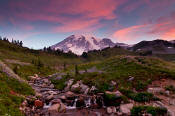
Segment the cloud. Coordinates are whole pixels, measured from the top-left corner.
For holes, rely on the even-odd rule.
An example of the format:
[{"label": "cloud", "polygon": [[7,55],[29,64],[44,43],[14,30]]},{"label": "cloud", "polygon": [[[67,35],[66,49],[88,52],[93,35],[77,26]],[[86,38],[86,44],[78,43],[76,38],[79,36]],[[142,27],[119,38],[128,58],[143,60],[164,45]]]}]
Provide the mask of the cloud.
[{"label": "cloud", "polygon": [[171,40],[175,40],[175,21],[174,23],[175,17],[174,12],[173,12],[169,14],[171,15],[159,17],[154,23],[149,23],[141,25],[135,25],[131,26],[121,29],[118,30],[114,32],[113,36],[116,40],[120,42],[133,43],[136,41],[146,39],[148,40],[153,39],[158,39]]},{"label": "cloud", "polygon": [[118,30],[119,31],[114,32],[113,37],[117,39],[118,42],[133,43],[131,42],[135,41],[140,38],[141,39],[140,37],[144,35],[145,32],[146,34],[147,30],[147,28],[151,25],[136,25],[132,26]]},{"label": "cloud", "polygon": [[100,2],[97,0],[76,0],[72,1],[68,0],[33,0],[15,1],[15,2],[11,0],[10,4],[10,8],[13,13],[12,18],[17,21],[22,19],[25,23],[29,23],[37,21],[47,21],[52,23],[56,23],[52,30],[56,30],[62,32],[70,32],[85,29],[83,30],[88,30],[95,26],[98,28],[102,26],[96,26],[96,25],[101,25],[100,21],[103,20],[111,20],[117,18],[117,17],[114,11],[122,4],[127,0],[121,0],[123,1],[117,0],[100,0]]}]

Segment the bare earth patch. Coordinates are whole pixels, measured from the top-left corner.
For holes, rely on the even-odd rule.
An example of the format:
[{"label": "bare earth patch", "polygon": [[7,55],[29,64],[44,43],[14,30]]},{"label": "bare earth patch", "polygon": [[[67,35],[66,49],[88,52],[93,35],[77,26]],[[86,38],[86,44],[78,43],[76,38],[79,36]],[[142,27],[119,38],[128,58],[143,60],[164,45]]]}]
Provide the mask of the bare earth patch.
[{"label": "bare earth patch", "polygon": [[175,94],[171,92],[165,90],[165,86],[166,87],[171,85],[175,87],[175,80],[167,79],[163,79],[155,81],[148,87],[153,88],[155,87],[156,89],[157,87],[162,88],[163,92],[154,93],[155,95],[156,96],[161,99],[161,101],[166,108],[167,108],[170,113],[171,111],[172,116],[175,116]]},{"label": "bare earth patch", "polygon": [[26,65],[31,65],[31,63],[24,62],[18,61],[20,60],[9,59],[5,59],[5,62],[13,64]]}]

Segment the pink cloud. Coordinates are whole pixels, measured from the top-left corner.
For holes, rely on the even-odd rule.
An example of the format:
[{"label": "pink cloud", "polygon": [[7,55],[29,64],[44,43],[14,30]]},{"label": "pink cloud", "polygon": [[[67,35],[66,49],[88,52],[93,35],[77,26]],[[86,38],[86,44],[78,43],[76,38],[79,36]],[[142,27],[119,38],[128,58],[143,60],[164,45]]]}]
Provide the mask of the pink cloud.
[{"label": "pink cloud", "polygon": [[[61,25],[62,26],[55,25],[52,30],[55,30],[63,32],[70,32],[84,29],[87,30],[91,29],[93,25],[102,25],[99,20],[109,20],[117,18],[117,17],[114,12],[120,5],[125,3],[128,0],[121,0],[123,1],[117,0],[100,0],[100,2],[97,0],[75,0],[71,3],[70,0],[63,0],[65,1],[59,0],[54,0],[50,1],[46,0],[39,1],[41,0],[37,0],[35,1],[13,2],[9,5],[11,5],[11,9],[12,11],[16,11],[16,9],[21,12],[14,12],[14,17],[12,17],[16,20],[21,19],[28,21],[26,22],[35,21],[46,21],[54,23]],[[100,27],[102,26],[96,26],[96,29]],[[43,3],[47,2],[47,4]],[[106,7],[109,6],[111,7]]]},{"label": "pink cloud", "polygon": [[113,37],[117,39],[117,40],[121,42],[132,43],[137,40],[145,38],[150,39],[158,39],[171,40],[175,40],[175,21],[174,23],[175,18],[173,14],[174,13],[170,13],[172,14],[167,17],[162,17],[158,18],[156,22],[154,23],[149,23],[142,25],[135,25],[125,28],[118,30],[114,32]]},{"label": "pink cloud", "polygon": [[136,40],[140,37],[143,36],[143,33],[146,33],[147,30],[146,29],[151,25],[134,25],[136,26],[132,26],[118,30],[119,31],[114,32],[113,37],[117,39],[117,41],[121,42],[130,43],[131,43]]}]

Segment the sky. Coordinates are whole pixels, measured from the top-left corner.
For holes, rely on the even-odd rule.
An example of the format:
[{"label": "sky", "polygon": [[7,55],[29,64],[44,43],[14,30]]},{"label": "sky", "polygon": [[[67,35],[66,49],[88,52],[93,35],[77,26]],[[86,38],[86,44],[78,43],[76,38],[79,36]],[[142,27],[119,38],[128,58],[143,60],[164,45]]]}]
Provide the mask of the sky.
[{"label": "sky", "polygon": [[151,40],[158,39],[171,40],[175,40],[175,0],[0,0],[0,36],[23,41],[24,45],[30,48],[39,49],[45,46],[47,47],[57,43],[69,36],[75,34],[88,35],[93,36],[99,38],[109,38],[115,42],[120,42],[130,44],[134,44],[143,40]]}]

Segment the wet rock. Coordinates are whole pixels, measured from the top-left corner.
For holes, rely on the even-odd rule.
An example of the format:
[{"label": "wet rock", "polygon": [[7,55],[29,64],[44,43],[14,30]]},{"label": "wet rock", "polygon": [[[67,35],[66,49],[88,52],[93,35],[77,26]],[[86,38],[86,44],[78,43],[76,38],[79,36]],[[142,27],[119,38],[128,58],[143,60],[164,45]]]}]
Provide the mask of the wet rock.
[{"label": "wet rock", "polygon": [[59,104],[53,104],[50,108],[49,106],[48,112],[53,113],[57,113],[59,108],[62,106],[58,103]]},{"label": "wet rock", "polygon": [[59,99],[55,99],[51,101],[52,106],[54,104],[62,103],[61,102],[61,100]]},{"label": "wet rock", "polygon": [[81,84],[80,83],[81,93],[85,93],[88,92],[89,88],[87,85]]},{"label": "wet rock", "polygon": [[90,89],[88,87],[84,92],[85,96],[86,95],[88,94]]},{"label": "wet rock", "polygon": [[66,85],[65,90],[65,91],[69,91],[70,88],[74,81],[74,79],[70,79],[70,80],[66,82],[67,87]]},{"label": "wet rock", "polygon": [[35,100],[34,105],[36,108],[42,108],[44,106],[43,102],[39,100]]},{"label": "wet rock", "polygon": [[131,103],[127,104],[121,104],[120,107],[120,112],[125,115],[130,115],[130,110],[132,109],[133,105],[134,104]]},{"label": "wet rock", "polygon": [[109,94],[115,95],[116,98],[122,96],[121,92],[119,91],[117,91],[113,92],[107,91],[104,93]]},{"label": "wet rock", "polygon": [[92,86],[90,90],[90,92],[93,92],[98,89],[94,86]]},{"label": "wet rock", "polygon": [[159,87],[154,87],[156,88],[149,88],[148,87],[147,92],[155,94],[153,93],[159,93],[164,91],[164,89]]},{"label": "wet rock", "polygon": [[114,81],[111,81],[111,86],[116,86],[118,84]]},{"label": "wet rock", "polygon": [[36,98],[32,96],[28,96],[26,99],[29,106],[33,106],[36,99]]},{"label": "wet rock", "polygon": [[170,91],[166,90],[168,91],[165,91],[165,95],[169,96],[170,95]]},{"label": "wet rock", "polygon": [[49,80],[47,79],[43,79],[44,84],[45,83],[49,83]]},{"label": "wet rock", "polygon": [[40,98],[41,96],[42,98],[42,94],[37,92],[36,92],[35,96]]},{"label": "wet rock", "polygon": [[116,113],[117,112],[115,107],[107,107],[106,111],[107,111],[108,114]]},{"label": "wet rock", "polygon": [[133,81],[135,78],[131,76],[130,75],[128,81]]},{"label": "wet rock", "polygon": [[166,108],[164,104],[160,101],[155,101],[153,104],[154,107],[157,107]]},{"label": "wet rock", "polygon": [[73,100],[75,98],[75,94],[73,92],[69,91],[65,93],[66,98],[70,100]]},{"label": "wet rock", "polygon": [[38,74],[34,74],[35,77],[38,78],[39,78]]},{"label": "wet rock", "polygon": [[54,95],[52,94],[48,96],[47,95],[46,100],[50,100],[54,98]]},{"label": "wet rock", "polygon": [[113,111],[111,107],[107,107],[107,109],[106,109],[108,114],[114,113],[113,112]]},{"label": "wet rock", "polygon": [[53,88],[54,88],[54,85],[52,84],[48,87]]},{"label": "wet rock", "polygon": [[76,91],[76,89],[80,88],[80,83],[78,81],[76,84],[72,85],[71,90],[72,91]]},{"label": "wet rock", "polygon": [[86,106],[84,100],[85,99],[81,96],[80,96],[77,101],[76,104],[76,106],[77,108],[84,107]]},{"label": "wet rock", "polygon": [[98,108],[102,108],[104,105],[103,101],[103,97],[101,96],[96,96],[96,103],[98,106]]},{"label": "wet rock", "polygon": [[66,100],[66,96],[63,95],[63,96],[58,97],[62,100]]},{"label": "wet rock", "polygon": [[58,112],[61,113],[67,112],[66,111],[66,106],[62,103],[60,103],[60,107],[58,108]]},{"label": "wet rock", "polygon": [[29,76],[30,81],[34,82],[37,78],[34,76]]}]

